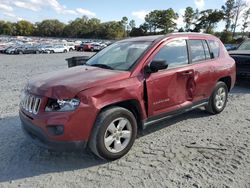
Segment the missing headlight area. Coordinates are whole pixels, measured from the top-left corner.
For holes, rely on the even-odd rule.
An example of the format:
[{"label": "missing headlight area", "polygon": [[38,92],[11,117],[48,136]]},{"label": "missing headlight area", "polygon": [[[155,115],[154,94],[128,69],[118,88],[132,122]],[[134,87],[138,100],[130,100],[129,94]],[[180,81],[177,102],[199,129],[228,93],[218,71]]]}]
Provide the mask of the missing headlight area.
[{"label": "missing headlight area", "polygon": [[80,100],[75,98],[73,99],[69,99],[61,100],[49,98],[45,109],[46,112],[51,112],[55,111],[59,112],[68,111],[72,111],[76,109],[79,105],[80,104]]}]

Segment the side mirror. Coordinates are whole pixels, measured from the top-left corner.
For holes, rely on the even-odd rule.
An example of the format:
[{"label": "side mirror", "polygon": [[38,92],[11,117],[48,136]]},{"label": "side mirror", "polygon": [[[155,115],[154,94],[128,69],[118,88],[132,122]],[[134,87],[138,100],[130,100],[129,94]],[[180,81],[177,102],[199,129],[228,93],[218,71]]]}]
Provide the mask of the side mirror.
[{"label": "side mirror", "polygon": [[166,63],[166,60],[153,60],[150,64],[147,71],[149,73],[159,72],[157,71],[165,69],[168,67],[167,61]]}]

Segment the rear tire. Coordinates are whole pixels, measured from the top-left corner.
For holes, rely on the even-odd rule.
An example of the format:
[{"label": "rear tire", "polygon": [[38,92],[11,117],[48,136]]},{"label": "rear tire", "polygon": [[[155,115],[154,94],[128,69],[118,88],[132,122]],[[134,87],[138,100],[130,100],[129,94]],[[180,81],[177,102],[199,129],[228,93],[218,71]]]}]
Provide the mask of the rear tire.
[{"label": "rear tire", "polygon": [[105,110],[100,113],[97,118],[95,124],[93,128],[92,135],[89,143],[89,147],[94,154],[101,158],[108,160],[115,160],[122,157],[129,151],[133,144],[135,140],[137,133],[137,124],[136,120],[134,116],[131,112],[124,108],[118,107],[113,107]]},{"label": "rear tire", "polygon": [[227,86],[224,82],[218,81],[220,82],[217,82],[216,86],[212,94],[209,99],[208,105],[205,107],[207,112],[211,113],[212,114],[218,114],[223,111],[226,106],[228,95],[228,90]]}]

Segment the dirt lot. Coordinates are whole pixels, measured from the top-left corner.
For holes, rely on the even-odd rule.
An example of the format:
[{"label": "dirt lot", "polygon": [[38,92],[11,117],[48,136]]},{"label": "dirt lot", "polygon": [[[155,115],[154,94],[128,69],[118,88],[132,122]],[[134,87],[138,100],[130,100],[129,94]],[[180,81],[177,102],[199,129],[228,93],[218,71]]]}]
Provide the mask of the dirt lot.
[{"label": "dirt lot", "polygon": [[122,159],[112,162],[105,162],[86,152],[66,153],[49,152],[30,143],[22,133],[18,116],[19,94],[28,79],[38,74],[67,68],[65,58],[82,54],[74,52],[73,53],[63,54],[22,55],[16,56],[0,55],[0,144],[0,187],[85,187],[211,187],[241,187],[250,188],[250,86],[236,86],[229,96],[228,105],[223,113],[215,116],[210,116],[201,109],[196,110],[150,127],[139,135],[131,151]]}]

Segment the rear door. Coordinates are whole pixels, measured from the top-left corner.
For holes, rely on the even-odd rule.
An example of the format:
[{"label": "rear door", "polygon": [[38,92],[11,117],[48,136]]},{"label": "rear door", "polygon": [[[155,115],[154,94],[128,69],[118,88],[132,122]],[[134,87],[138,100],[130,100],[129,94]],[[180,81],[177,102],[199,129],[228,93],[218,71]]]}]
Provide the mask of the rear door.
[{"label": "rear door", "polygon": [[189,39],[188,42],[191,66],[194,71],[194,81],[195,85],[193,87],[192,94],[193,98],[193,102],[199,102],[208,99],[213,88],[213,82],[211,78],[211,76],[213,72],[213,66],[215,59],[212,59],[211,53],[210,53],[207,41],[202,39]]},{"label": "rear door", "polygon": [[166,60],[168,64],[168,68],[151,74],[147,77],[146,81],[146,85],[148,93],[148,113],[149,117],[177,110],[182,107],[187,105],[192,104],[192,97],[190,94],[189,90],[194,84],[192,83],[194,79],[194,71],[189,64],[188,52],[186,39],[173,39],[161,45],[152,56],[149,61],[158,60]]}]

